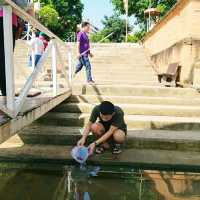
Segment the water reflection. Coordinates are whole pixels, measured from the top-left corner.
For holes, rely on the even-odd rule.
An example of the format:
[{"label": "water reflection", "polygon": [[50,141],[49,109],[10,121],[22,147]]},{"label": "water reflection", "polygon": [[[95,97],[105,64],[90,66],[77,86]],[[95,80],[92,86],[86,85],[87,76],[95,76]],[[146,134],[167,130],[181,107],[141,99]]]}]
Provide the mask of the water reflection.
[{"label": "water reflection", "polygon": [[175,172],[168,172],[150,171],[146,170],[144,171],[140,171],[134,172],[129,176],[125,178],[115,176],[115,178],[103,177],[103,174],[100,174],[99,177],[95,178],[80,179],[80,175],[72,177],[70,184],[72,189],[71,193],[75,194],[72,199],[79,200],[99,200],[103,199],[116,200],[128,199],[141,200],[200,200],[200,174],[191,173]]},{"label": "water reflection", "polygon": [[63,171],[56,172],[38,171],[31,171],[24,170],[8,171],[0,173],[0,199],[5,200],[105,200],[180,200],[200,200],[200,174],[177,172],[172,172],[132,170],[125,171],[115,170],[109,170],[101,169],[97,177],[90,177],[89,175],[92,168],[88,168],[81,172],[79,168],[68,168]]},{"label": "water reflection", "polygon": [[185,173],[175,172],[169,172],[149,171],[144,171],[144,175],[152,181],[152,185],[153,185],[157,193],[163,197],[163,199],[168,200],[200,200],[200,175],[198,174]]}]

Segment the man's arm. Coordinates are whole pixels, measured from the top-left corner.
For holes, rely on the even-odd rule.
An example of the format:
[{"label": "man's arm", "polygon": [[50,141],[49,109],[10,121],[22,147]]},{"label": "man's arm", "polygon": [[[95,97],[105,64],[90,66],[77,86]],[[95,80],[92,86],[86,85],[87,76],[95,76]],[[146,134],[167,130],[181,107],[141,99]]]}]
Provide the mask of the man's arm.
[{"label": "man's arm", "polygon": [[77,145],[79,146],[83,146],[84,145],[89,134],[91,129],[92,122],[89,121],[84,129],[81,139],[78,141]]},{"label": "man's arm", "polygon": [[114,126],[111,126],[108,132],[107,132],[101,137],[96,141],[90,144],[89,147],[89,154],[92,155],[94,151],[96,145],[98,145],[108,140],[114,133],[118,128]]},{"label": "man's arm", "polygon": [[89,133],[90,133],[92,122],[89,121],[85,128],[84,129],[82,136],[82,137],[86,139],[87,138]]},{"label": "man's arm", "polygon": [[84,129],[82,138],[79,140],[77,144],[79,145],[77,146],[82,146],[84,145],[88,135],[90,133],[92,124],[97,120],[98,114],[98,108],[97,106],[93,108],[89,121]]},{"label": "man's arm", "polygon": [[118,128],[114,126],[111,126],[109,130],[101,137],[95,142],[97,145],[98,145],[108,140],[114,133]]}]

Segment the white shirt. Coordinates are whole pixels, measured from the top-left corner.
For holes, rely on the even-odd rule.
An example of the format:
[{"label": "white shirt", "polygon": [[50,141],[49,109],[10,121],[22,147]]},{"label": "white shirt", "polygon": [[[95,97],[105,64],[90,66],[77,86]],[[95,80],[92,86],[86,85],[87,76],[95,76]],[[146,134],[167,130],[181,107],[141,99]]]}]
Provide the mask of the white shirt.
[{"label": "white shirt", "polygon": [[44,45],[42,40],[37,37],[32,39],[30,39],[32,40],[27,43],[31,46],[31,48],[32,50],[35,55],[42,55],[44,51]]}]

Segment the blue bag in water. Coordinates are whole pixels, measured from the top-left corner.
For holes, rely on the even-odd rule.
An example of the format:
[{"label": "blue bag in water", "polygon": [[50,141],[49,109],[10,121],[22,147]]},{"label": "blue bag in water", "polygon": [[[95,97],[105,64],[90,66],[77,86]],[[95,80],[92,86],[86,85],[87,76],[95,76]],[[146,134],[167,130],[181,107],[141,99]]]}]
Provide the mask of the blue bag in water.
[{"label": "blue bag in water", "polygon": [[81,147],[80,147],[77,146],[73,148],[71,152],[71,156],[79,163],[81,164],[85,163],[88,158],[89,155],[88,148],[83,146]]},{"label": "blue bag in water", "polygon": [[92,171],[89,172],[89,176],[96,177],[97,176],[99,171],[100,171],[101,168],[99,166],[95,166],[97,167],[94,167]]},{"label": "blue bag in water", "polygon": [[84,192],[83,200],[91,200],[90,196],[88,192]]}]

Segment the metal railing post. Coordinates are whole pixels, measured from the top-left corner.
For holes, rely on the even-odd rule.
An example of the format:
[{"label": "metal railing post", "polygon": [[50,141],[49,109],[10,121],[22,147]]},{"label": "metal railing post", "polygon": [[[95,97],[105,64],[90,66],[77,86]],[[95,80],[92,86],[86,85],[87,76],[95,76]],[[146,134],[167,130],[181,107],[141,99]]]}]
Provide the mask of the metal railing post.
[{"label": "metal railing post", "polygon": [[71,48],[68,53],[68,75],[70,86],[72,82],[72,55]]},{"label": "metal railing post", "polygon": [[12,19],[12,8],[9,6],[3,6],[3,17],[4,35],[4,42],[5,60],[5,65],[6,83],[7,101],[7,108],[12,111],[16,110],[15,109],[15,101],[14,97],[15,97],[14,78],[14,70],[13,51],[13,38]]},{"label": "metal railing post", "polygon": [[34,71],[35,65],[35,54],[33,48],[31,51],[31,70]]},{"label": "metal railing post", "polygon": [[57,93],[57,56],[55,42],[53,39],[52,44],[52,70],[53,86],[53,93],[56,97]]}]

